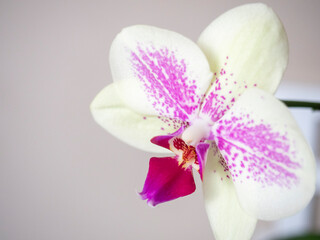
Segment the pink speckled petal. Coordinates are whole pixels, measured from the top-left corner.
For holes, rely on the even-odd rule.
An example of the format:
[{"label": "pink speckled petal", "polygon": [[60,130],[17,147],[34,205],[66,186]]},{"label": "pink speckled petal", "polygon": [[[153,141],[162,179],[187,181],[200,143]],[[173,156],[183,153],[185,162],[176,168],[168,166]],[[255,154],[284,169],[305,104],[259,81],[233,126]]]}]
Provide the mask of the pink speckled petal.
[{"label": "pink speckled petal", "polygon": [[119,94],[126,105],[135,111],[143,114],[164,116],[185,121],[192,119],[196,116],[199,110],[199,104],[209,85],[212,78],[209,65],[206,58],[198,46],[190,40],[174,32],[154,27],[138,25],[125,28],[119,33],[113,42],[110,51],[110,60],[111,72],[119,90]]},{"label": "pink speckled petal", "polygon": [[194,192],[196,188],[195,185],[192,172],[192,166],[186,169],[179,166],[178,162],[177,157],[166,157],[162,158],[150,158],[149,169],[148,174],[142,191],[140,194],[143,200],[147,200],[148,204],[155,206],[158,204],[179,198],[190,194]]},{"label": "pink speckled petal", "polygon": [[145,151],[163,153],[169,153],[166,149],[162,148],[151,143],[150,140],[153,136],[168,134],[174,132],[180,128],[183,122],[172,119],[161,117],[138,114],[125,106],[118,95],[114,84],[111,84],[103,89],[95,98],[92,102],[90,108],[93,116],[97,123],[116,137],[130,145]]},{"label": "pink speckled petal", "polygon": [[281,22],[271,8],[261,3],[255,3],[238,7],[230,10],[219,17],[215,20],[203,31],[198,40],[198,44],[208,58],[215,80],[203,104],[201,115],[204,119],[206,116],[214,122],[221,118],[243,92],[248,88],[257,87],[271,93],[275,92],[279,84],[288,61],[288,44],[286,34]]},{"label": "pink speckled petal", "polygon": [[199,166],[199,172],[201,179],[202,181],[203,179],[203,175],[206,163],[207,156],[210,146],[210,144],[208,143],[200,143],[196,146],[196,150],[197,158]]},{"label": "pink speckled petal", "polygon": [[233,182],[228,176],[230,174],[226,168],[221,155],[215,146],[208,153],[206,168],[204,173],[203,186],[204,197],[206,210],[215,239],[220,240],[246,240],[250,239],[254,231],[256,223],[256,218],[249,216],[241,207],[239,203]]},{"label": "pink speckled petal", "polygon": [[270,94],[262,90],[256,89],[249,89],[240,97],[233,107],[223,118],[218,121],[214,127],[213,132],[215,140],[227,164],[236,188],[241,205],[246,212],[259,219],[268,220],[273,220],[291,215],[305,207],[313,196],[315,188],[315,162],[313,154],[308,144],[302,134],[294,119],[285,105],[276,99]]}]

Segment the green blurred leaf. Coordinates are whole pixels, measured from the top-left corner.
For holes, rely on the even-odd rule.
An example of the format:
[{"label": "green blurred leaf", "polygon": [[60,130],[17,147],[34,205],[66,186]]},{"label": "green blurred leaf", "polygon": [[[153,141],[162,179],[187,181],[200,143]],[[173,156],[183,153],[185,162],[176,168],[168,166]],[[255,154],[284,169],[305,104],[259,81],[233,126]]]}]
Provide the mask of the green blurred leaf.
[{"label": "green blurred leaf", "polygon": [[298,236],[294,236],[287,238],[275,239],[278,240],[320,240],[320,235],[318,234],[311,233],[307,234]]}]

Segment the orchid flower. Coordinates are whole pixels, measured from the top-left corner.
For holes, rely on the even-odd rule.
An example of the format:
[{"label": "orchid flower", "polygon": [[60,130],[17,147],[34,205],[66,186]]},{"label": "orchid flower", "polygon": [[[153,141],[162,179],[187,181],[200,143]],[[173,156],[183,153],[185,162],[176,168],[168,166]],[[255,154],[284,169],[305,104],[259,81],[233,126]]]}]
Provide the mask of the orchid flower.
[{"label": "orchid flower", "polygon": [[114,82],[102,90],[90,105],[94,120],[112,134],[130,145],[146,151],[157,153],[167,153],[168,157],[155,157],[150,159],[148,174],[141,195],[152,206],[190,194],[195,191],[193,169],[199,172],[202,181],[206,210],[216,239],[249,239],[253,233],[257,219],[266,220],[276,220],[293,214],[305,207],[313,196],[315,189],[315,162],[313,154],[287,107],[273,96],[280,82],[288,61],[288,45],[286,33],[280,21],[272,9],[263,4],[258,3],[241,6],[228,11],[212,22],[200,35],[197,44],[177,33],[155,27],[138,25],[125,28],[115,37],[110,50],[110,65]]}]

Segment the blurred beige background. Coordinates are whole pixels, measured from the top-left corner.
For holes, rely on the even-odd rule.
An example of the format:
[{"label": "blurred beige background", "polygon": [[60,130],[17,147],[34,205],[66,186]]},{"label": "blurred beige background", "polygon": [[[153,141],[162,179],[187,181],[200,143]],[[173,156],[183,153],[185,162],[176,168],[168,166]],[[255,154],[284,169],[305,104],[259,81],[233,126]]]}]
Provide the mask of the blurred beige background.
[{"label": "blurred beige background", "polygon": [[[0,240],[68,240],[137,239],[141,240],[180,239],[214,239],[204,209],[200,184],[195,194],[151,209],[135,194],[142,189],[151,155],[129,147],[107,133],[94,122],[89,111],[89,104],[98,91],[112,81],[108,65],[108,49],[115,35],[125,26],[136,24],[148,24],[176,31],[196,41],[199,34],[214,18],[228,9],[251,1],[232,0],[226,1],[203,0],[193,1],[187,0],[129,1],[76,1],[72,0],[56,1],[0,1],[0,7],[0,142]],[[265,2],[277,12],[283,22],[288,34],[290,45],[290,63],[282,84],[309,86],[312,90],[320,88],[320,73],[320,0],[270,0]],[[266,239],[263,232],[272,230],[273,224],[259,224],[254,239]]]}]

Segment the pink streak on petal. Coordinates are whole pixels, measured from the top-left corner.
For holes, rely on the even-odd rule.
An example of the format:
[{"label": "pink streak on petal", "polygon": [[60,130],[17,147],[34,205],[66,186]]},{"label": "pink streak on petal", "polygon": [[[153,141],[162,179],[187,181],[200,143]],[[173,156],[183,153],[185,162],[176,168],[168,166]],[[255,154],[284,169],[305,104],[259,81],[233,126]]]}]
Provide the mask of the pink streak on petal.
[{"label": "pink streak on petal", "polygon": [[[220,68],[222,69],[214,74],[215,78],[215,82],[212,83],[212,87],[204,99],[201,109],[201,113],[210,117],[210,118],[214,123],[224,116],[227,111],[233,106],[236,99],[235,98],[239,97],[244,90],[249,87],[257,87],[257,84],[255,82],[251,83],[247,83],[244,78],[239,81],[233,81],[235,77],[233,73],[227,73],[231,69],[224,68]],[[227,56],[225,66],[230,58]],[[227,78],[223,75],[231,75]],[[234,94],[239,93],[238,96]]]},{"label": "pink streak on petal", "polygon": [[294,160],[295,154],[292,144],[289,140],[286,135],[273,130],[271,126],[263,123],[262,121],[258,123],[251,119],[249,113],[240,117],[233,116],[229,119],[222,119],[217,122],[215,133],[215,140],[220,151],[224,157],[232,176],[235,182],[241,175],[241,179],[250,179],[260,183],[263,187],[267,186],[278,185],[282,187],[289,188],[298,183],[299,180],[294,172],[302,166]]},{"label": "pink streak on petal", "polygon": [[203,179],[203,175],[206,162],[207,156],[208,151],[210,147],[210,144],[206,143],[199,143],[196,147],[197,158],[199,166],[199,172],[201,179],[202,181]]},{"label": "pink streak on petal", "polygon": [[194,192],[196,188],[195,185],[192,172],[192,168],[185,169],[178,165],[177,157],[165,157],[163,158],[151,158],[149,164],[149,169],[142,192],[140,194],[142,199],[147,201],[148,204],[155,206],[158,204],[172,200],[188,195]]},{"label": "pink streak on petal", "polygon": [[134,72],[141,82],[148,99],[152,104],[155,110],[162,116],[170,116],[184,121],[189,119],[189,116],[198,111],[201,97],[196,94],[197,87],[195,83],[195,79],[190,79],[187,75],[187,65],[184,59],[178,59],[175,52],[166,48],[156,49],[153,47],[144,49],[138,44],[136,51],[131,51],[131,61]]},{"label": "pink streak on petal", "polygon": [[160,146],[170,150],[170,146],[169,141],[173,138],[182,134],[184,130],[185,127],[183,125],[180,129],[173,133],[168,135],[165,135],[157,136],[151,139],[151,141],[152,143]]}]

